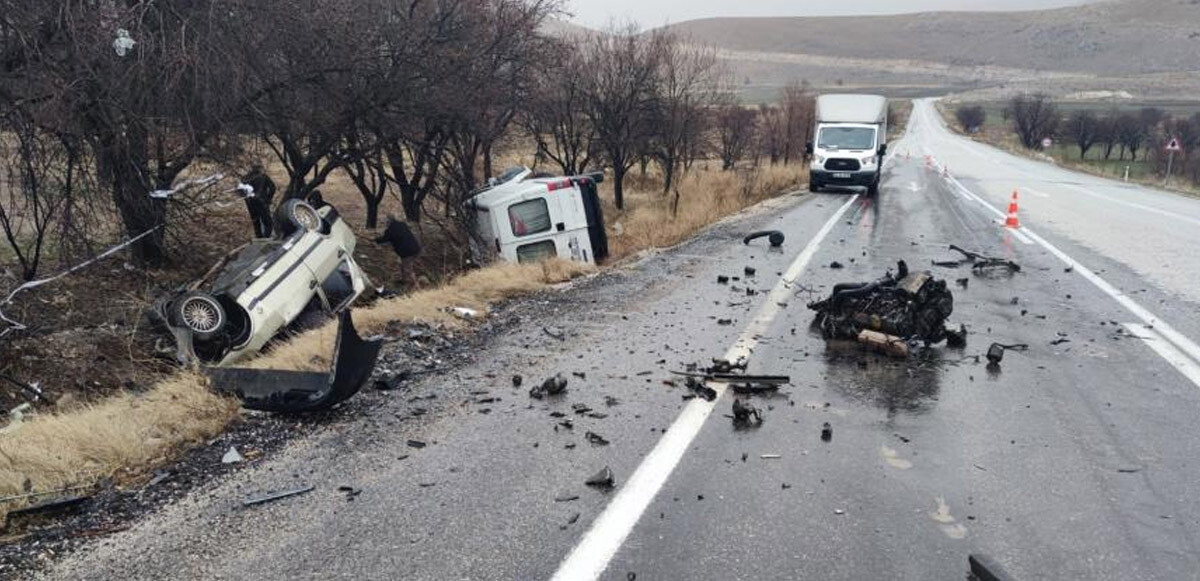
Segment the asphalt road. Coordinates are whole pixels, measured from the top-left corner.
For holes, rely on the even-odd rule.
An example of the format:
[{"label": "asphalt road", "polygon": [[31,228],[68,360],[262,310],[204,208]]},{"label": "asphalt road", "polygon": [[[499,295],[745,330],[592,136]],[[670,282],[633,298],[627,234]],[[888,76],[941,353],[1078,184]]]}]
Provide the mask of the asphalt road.
[{"label": "asphalt road", "polygon": [[[43,577],[70,579],[884,579],[963,580],[971,552],[989,555],[1015,579],[1170,580],[1198,578],[1200,446],[1193,420],[1200,415],[1200,364],[1187,338],[1200,338],[1196,292],[1199,202],[1086,177],[996,152],[947,133],[926,102],[919,102],[907,137],[895,144],[884,185],[876,200],[845,192],[787,197],[716,226],[691,242],[597,277],[507,305],[493,316],[509,323],[466,366],[392,397],[362,417],[347,419],[60,562]],[[939,347],[902,362],[850,350],[831,350],[811,328],[806,302],[839,282],[875,279],[901,259],[948,279],[970,278],[968,289],[955,287],[955,321],[972,331],[964,351]],[[687,364],[747,353],[751,372],[789,374],[793,381],[777,396],[752,400],[766,418],[759,428],[735,429],[729,420],[732,392],[709,404],[663,382]],[[1018,261],[1024,268],[1014,277],[978,278],[961,269],[931,267],[951,243]],[[248,509],[239,503],[248,492],[299,484],[315,485],[308,494]],[[743,232],[766,227],[782,229],[789,237],[781,253],[740,243]],[[531,401],[525,388],[558,371],[570,378],[567,394]],[[1005,230],[995,222],[1013,188],[1022,188],[1022,230]],[[975,360],[993,342],[1030,344],[1027,353],[1010,352],[997,372]],[[583,481],[607,465],[618,483],[610,492],[587,487]],[[405,419],[413,397],[435,411],[419,423]],[[566,331],[563,342],[542,332],[548,324]],[[590,406],[597,417],[573,413],[576,403]],[[362,489],[350,502],[337,486]],[[524,375],[526,386],[513,389],[511,375]],[[830,442],[820,437],[826,421],[833,428]],[[589,444],[589,430],[610,442]],[[720,286],[718,274],[741,278]]]}]

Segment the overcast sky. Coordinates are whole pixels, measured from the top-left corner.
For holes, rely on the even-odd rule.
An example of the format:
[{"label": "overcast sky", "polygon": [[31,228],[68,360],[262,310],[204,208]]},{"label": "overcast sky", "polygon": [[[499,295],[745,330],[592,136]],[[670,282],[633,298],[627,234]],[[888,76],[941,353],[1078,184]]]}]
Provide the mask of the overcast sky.
[{"label": "overcast sky", "polygon": [[1057,7],[1082,4],[1089,0],[837,0],[566,0],[568,10],[574,14],[572,21],[590,27],[601,27],[612,19],[622,21],[633,20],[645,27],[652,27],[694,19],[721,16],[814,16],[888,14],[942,10],[997,10],[999,5],[1008,10],[1021,10]]}]

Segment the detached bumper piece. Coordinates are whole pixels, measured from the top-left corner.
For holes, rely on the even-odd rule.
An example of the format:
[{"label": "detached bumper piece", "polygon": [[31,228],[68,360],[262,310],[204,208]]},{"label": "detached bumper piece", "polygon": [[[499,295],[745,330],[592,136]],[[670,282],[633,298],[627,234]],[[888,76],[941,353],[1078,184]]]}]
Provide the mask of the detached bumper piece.
[{"label": "detached bumper piece", "polygon": [[289,413],[310,412],[324,410],[350,398],[358,392],[371,374],[382,345],[378,340],[368,341],[361,338],[354,327],[348,308],[338,314],[338,331],[333,354],[333,366],[329,374],[296,371],[237,368],[211,368],[207,371],[214,389],[237,395],[247,409]]}]

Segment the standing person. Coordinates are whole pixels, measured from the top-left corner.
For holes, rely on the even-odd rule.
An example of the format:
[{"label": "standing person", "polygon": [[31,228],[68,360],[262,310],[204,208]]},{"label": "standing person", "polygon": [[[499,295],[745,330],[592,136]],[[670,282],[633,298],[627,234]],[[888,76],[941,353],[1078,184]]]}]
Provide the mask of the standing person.
[{"label": "standing person", "polygon": [[389,243],[399,258],[402,278],[405,282],[415,288],[417,284],[414,266],[414,261],[421,251],[420,243],[405,222],[396,219],[394,215],[389,214],[387,218],[387,224],[382,234],[373,241],[378,244]]},{"label": "standing person", "polygon": [[269,238],[272,234],[272,223],[269,209],[262,199],[257,196],[254,189],[251,185],[244,183],[239,183],[236,189],[238,193],[244,200],[250,217],[256,238]]},{"label": "standing person", "polygon": [[253,190],[254,195],[259,199],[268,210],[271,208],[274,196],[276,192],[276,185],[265,172],[262,164],[256,162],[251,167],[250,172],[243,177],[241,182],[250,186]]}]

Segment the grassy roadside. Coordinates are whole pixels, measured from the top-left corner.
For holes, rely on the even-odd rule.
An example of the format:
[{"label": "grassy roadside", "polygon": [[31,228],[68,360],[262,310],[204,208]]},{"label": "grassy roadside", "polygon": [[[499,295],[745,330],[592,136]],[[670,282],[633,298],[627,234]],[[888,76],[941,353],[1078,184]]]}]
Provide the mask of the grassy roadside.
[{"label": "grassy roadside", "polygon": [[[947,104],[939,101],[936,106],[950,130],[960,135],[1022,157],[1050,163],[1078,172],[1120,181],[1124,181],[1128,169],[1128,182],[1190,196],[1200,197],[1200,187],[1189,183],[1177,171],[1168,188],[1163,186],[1163,176],[1157,175],[1154,164],[1145,159],[1145,152],[1141,152],[1141,158],[1136,160],[1118,159],[1116,151],[1108,160],[1103,158],[1102,146],[1094,146],[1086,157],[1080,156],[1080,148],[1076,145],[1062,141],[1043,151],[1034,151],[1024,148],[1002,114],[1003,104],[994,102],[984,103],[959,103]],[[980,131],[974,134],[967,134],[959,127],[955,117],[956,108],[967,105],[982,105],[987,113],[987,119]],[[1075,104],[1071,107],[1063,106],[1065,112],[1084,107],[1084,104]]]},{"label": "grassy roadside", "polygon": [[[92,404],[33,416],[8,433],[0,433],[0,498],[93,485],[108,477],[119,483],[132,481],[213,438],[238,420],[240,407],[236,401],[208,390],[206,380],[197,373],[180,371],[151,386],[141,394],[123,393]],[[626,208],[619,212],[610,207],[606,215],[615,262],[649,248],[677,244],[717,220],[766,199],[799,188],[806,173],[803,164],[721,172],[698,169],[679,180],[677,211],[672,212],[674,194],[663,195],[661,182],[653,175],[633,180],[628,189]],[[594,269],[590,266],[558,260],[532,265],[500,264],[467,273],[434,288],[384,300],[354,311],[356,325],[364,335],[381,331],[392,321],[423,321],[457,326],[466,324],[446,313],[446,307],[463,306],[485,311],[490,304],[573,279]],[[327,369],[337,325],[331,324],[296,336],[250,362],[250,367],[307,370]],[[23,498],[0,504],[0,515],[36,499]]]}]

